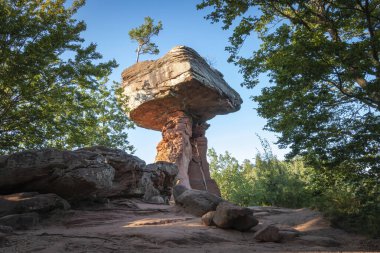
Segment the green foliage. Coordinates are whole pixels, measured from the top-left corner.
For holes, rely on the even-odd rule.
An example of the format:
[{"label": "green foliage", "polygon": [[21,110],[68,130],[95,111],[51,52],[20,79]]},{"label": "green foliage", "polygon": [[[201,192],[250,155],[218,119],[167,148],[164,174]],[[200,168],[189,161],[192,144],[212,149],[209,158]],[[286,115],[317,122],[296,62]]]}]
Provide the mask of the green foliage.
[{"label": "green foliage", "polygon": [[137,55],[136,62],[140,61],[139,60],[139,56],[142,54],[158,54],[159,50],[156,44],[151,42],[151,37],[155,35],[158,35],[159,33],[162,29],[162,23],[160,20],[157,25],[154,25],[154,20],[150,17],[145,17],[144,22],[142,25],[129,31],[129,34],[130,38],[138,43],[138,47],[136,50]]},{"label": "green foliage", "polygon": [[[307,0],[264,0],[241,1],[219,0],[204,0],[197,8],[213,7],[213,11],[206,17],[213,22],[223,22],[225,30],[234,27],[234,33],[230,38],[230,45],[226,48],[230,53],[229,61],[239,66],[244,78],[244,85],[252,89],[258,82],[258,76],[263,73],[269,75],[272,85],[265,87],[260,95],[253,97],[258,104],[258,114],[268,120],[266,128],[281,134],[278,143],[283,147],[291,147],[289,158],[298,155],[304,156],[314,167],[345,168],[347,173],[368,171],[380,179],[380,38],[380,6],[378,0]],[[246,39],[252,33],[256,33],[262,42],[249,58],[238,54]]]},{"label": "green foliage", "polygon": [[343,228],[349,231],[376,236],[380,236],[380,188],[379,183],[375,178],[368,175],[361,175],[356,177],[328,169],[317,169],[310,167],[305,167],[303,160],[299,157],[289,161],[279,161],[271,152],[267,142],[263,141],[264,153],[256,155],[254,164],[247,159],[241,164],[227,152],[223,155],[218,155],[213,149],[209,150],[210,168],[212,178],[218,183],[223,198],[243,206],[262,205],[280,206],[292,208],[307,207],[316,208],[329,217],[333,225]]},{"label": "green foliage", "polygon": [[365,174],[357,176],[354,178],[350,175],[339,173],[333,173],[329,170],[322,171],[316,169],[311,176],[310,187],[313,192],[313,205],[323,212],[330,218],[333,225],[343,228],[348,231],[357,232],[374,236],[380,236],[380,189],[379,182],[373,177]]},{"label": "green foliage", "polygon": [[269,149],[265,149],[264,155],[257,154],[254,165],[249,160],[245,160],[242,165],[227,152],[223,155],[217,155],[212,148],[208,155],[210,159],[210,169],[212,178],[218,183],[223,198],[240,205],[246,206],[259,205],[270,205],[294,208],[299,207],[309,206],[311,193],[307,186],[308,178],[307,174],[310,169],[305,167],[301,160],[295,160],[291,162],[283,162],[278,160]]},{"label": "green foliage", "polygon": [[113,88],[107,88],[108,76],[117,65],[115,61],[99,62],[102,56],[96,51],[96,44],[83,45],[84,40],[80,37],[80,33],[86,29],[86,24],[72,18],[78,9],[83,5],[84,1],[74,1],[71,7],[65,7],[64,0],[49,1],[37,0],[0,0],[0,153],[6,153],[20,150],[47,147],[65,148],[69,149],[89,145],[101,144],[128,149],[132,149],[127,140],[126,128],[131,127],[129,120],[122,112],[114,94],[118,92]]}]

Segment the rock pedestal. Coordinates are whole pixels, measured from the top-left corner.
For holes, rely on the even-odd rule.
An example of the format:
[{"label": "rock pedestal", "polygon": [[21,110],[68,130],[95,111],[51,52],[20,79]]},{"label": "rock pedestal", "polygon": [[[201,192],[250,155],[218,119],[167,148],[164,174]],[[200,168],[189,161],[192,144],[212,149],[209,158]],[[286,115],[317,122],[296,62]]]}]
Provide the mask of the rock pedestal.
[{"label": "rock pedestal", "polygon": [[190,162],[188,172],[190,183],[191,188],[201,190],[205,190],[220,196],[220,191],[216,183],[210,176],[209,168],[209,164],[207,160],[207,148],[208,150],[207,142],[207,138],[205,137],[205,133],[209,126],[209,124],[205,123],[195,123],[193,126],[193,133],[191,138],[192,154],[192,158]]},{"label": "rock pedestal", "polygon": [[162,139],[157,147],[157,152],[156,161],[165,161],[174,163],[177,165],[179,172],[177,176],[178,183],[188,188],[191,188],[189,181],[188,171],[188,167],[190,162],[192,158],[192,147],[190,141],[192,134],[192,118],[186,115],[184,112],[179,111],[174,113],[169,117],[167,122],[162,129]]},{"label": "rock pedestal", "polygon": [[178,183],[186,187],[204,190],[220,195],[217,185],[210,177],[209,168],[206,157],[207,149],[207,140],[204,134],[209,125],[205,122],[216,116],[230,113],[239,110],[242,101],[238,93],[225,82],[221,73],[208,65],[200,55],[192,49],[184,46],[177,46],[161,58],[155,61],[148,61],[140,62],[124,70],[122,74],[123,82],[122,86],[128,115],[139,126],[154,130],[162,131],[162,141],[158,143],[156,161],[165,161],[175,163],[179,168]]}]

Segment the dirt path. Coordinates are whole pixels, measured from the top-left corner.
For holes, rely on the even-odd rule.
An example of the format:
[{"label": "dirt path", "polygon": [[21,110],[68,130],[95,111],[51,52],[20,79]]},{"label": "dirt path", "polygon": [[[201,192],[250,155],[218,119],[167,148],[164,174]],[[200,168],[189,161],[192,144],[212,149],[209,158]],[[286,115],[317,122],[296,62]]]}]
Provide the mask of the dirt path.
[{"label": "dirt path", "polygon": [[265,224],[274,224],[283,231],[299,230],[299,237],[290,238],[280,243],[260,243],[255,241],[253,237],[255,231],[243,232],[231,230],[224,230],[213,227],[207,227],[201,224],[200,218],[186,214],[171,206],[147,204],[138,201],[124,200],[112,201],[107,207],[82,210],[76,210],[63,214],[57,214],[42,223],[40,227],[33,230],[19,231],[15,234],[8,237],[8,242],[0,246],[0,252],[8,253],[19,252],[44,252],[48,253],[63,252],[106,252],[234,252],[262,252],[266,251],[289,252],[324,251],[328,252],[355,251],[380,251],[379,241],[366,239],[365,237],[346,233],[341,230],[331,228],[328,223],[318,212],[307,209],[290,209],[267,207],[252,207],[260,223],[256,229]]}]

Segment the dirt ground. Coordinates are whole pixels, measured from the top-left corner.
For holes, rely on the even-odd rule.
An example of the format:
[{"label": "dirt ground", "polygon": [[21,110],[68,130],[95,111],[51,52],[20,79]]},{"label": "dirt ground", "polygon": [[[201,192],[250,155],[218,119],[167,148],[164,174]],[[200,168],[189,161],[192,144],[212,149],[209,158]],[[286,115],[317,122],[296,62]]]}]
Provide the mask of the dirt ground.
[{"label": "dirt ground", "polygon": [[[175,206],[147,204],[137,200],[114,200],[104,206],[75,210],[64,213],[56,213],[43,221],[40,226],[32,230],[18,231],[7,237],[7,241],[0,246],[0,252],[4,253],[23,252],[38,252],[51,253],[68,252],[72,253],[83,252],[107,253],[112,252],[203,252],[302,252],[380,252],[380,241],[348,233],[338,229],[331,228],[328,223],[318,212],[307,209],[290,209],[270,207],[253,207],[256,216],[260,222],[258,226],[247,232],[221,229],[202,225],[199,217],[195,217],[184,213]],[[265,242],[257,242],[253,237],[255,231],[265,224],[274,224],[282,231],[288,231],[293,235],[296,230],[300,232],[297,237],[286,239],[279,243]]]}]

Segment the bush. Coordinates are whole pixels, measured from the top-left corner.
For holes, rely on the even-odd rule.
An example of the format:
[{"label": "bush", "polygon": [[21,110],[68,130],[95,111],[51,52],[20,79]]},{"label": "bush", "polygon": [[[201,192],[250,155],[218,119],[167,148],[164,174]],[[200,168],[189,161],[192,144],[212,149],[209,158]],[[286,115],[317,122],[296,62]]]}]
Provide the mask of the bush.
[{"label": "bush", "polygon": [[347,169],[353,172],[352,168],[337,168],[333,170],[322,168],[313,168],[305,166],[302,158],[297,158],[290,161],[280,161],[271,153],[268,143],[264,142],[264,154],[257,153],[254,163],[246,159],[241,165],[229,152],[219,156],[213,149],[209,150],[210,170],[212,178],[216,180],[220,188],[222,197],[232,202],[243,206],[266,205],[293,208],[307,207],[319,209],[323,213],[331,220],[332,225],[342,228],[348,231],[370,235],[376,237],[380,236],[380,187],[375,175],[369,173],[347,173]]}]

